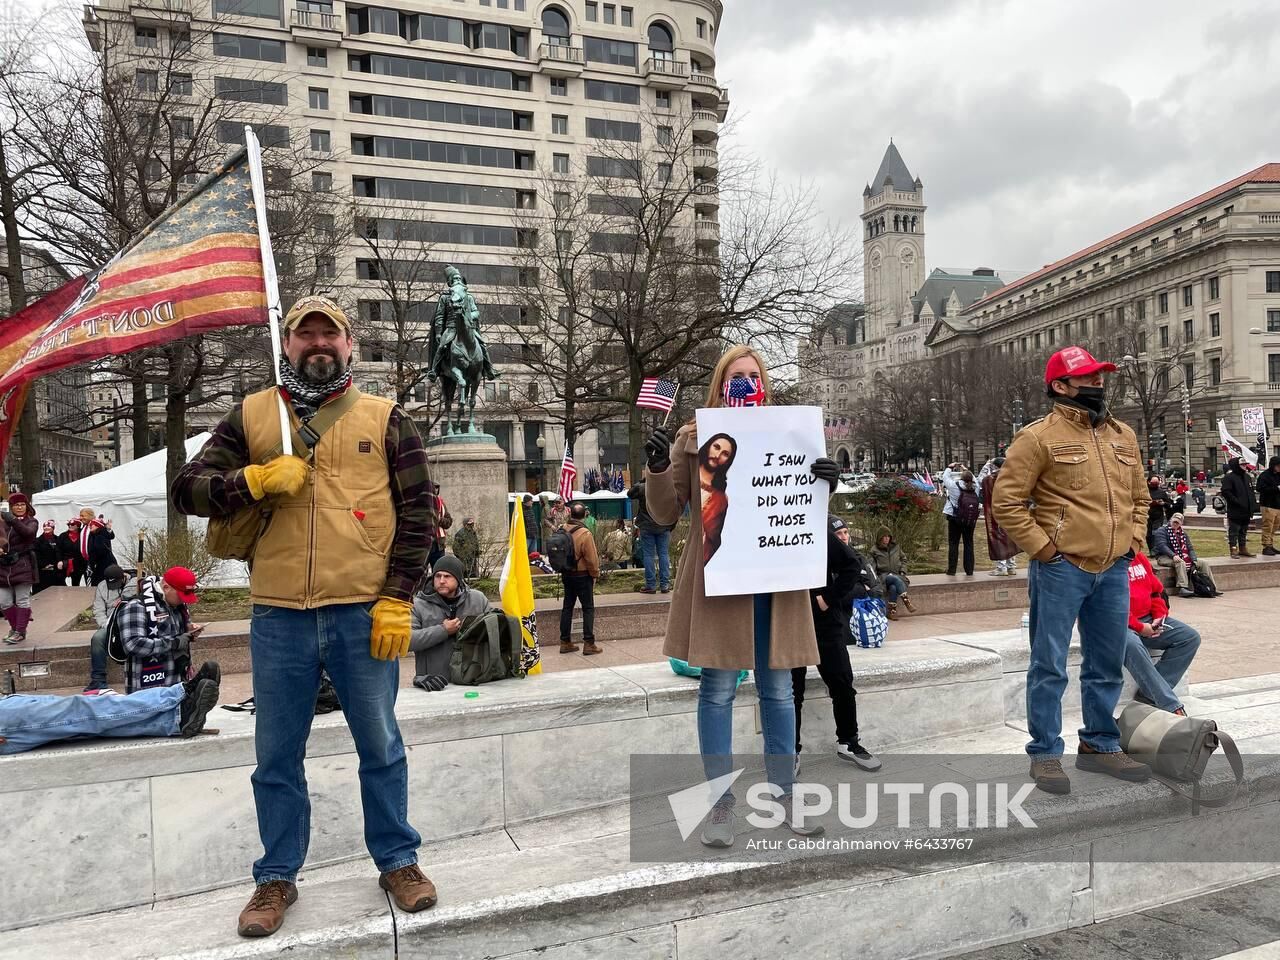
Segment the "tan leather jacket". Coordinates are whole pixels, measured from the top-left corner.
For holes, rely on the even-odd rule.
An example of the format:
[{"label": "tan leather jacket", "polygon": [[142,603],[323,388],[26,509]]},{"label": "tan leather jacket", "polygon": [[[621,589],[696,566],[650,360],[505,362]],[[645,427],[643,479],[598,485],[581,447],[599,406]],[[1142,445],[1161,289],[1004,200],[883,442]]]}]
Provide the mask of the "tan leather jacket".
[{"label": "tan leather jacket", "polygon": [[1047,416],[1021,430],[1011,445],[993,492],[992,509],[996,520],[1020,548],[1033,557],[1050,544],[1076,566],[1089,573],[1100,573],[1129,551],[1144,551],[1149,498],[1138,442],[1132,428],[1110,417],[1094,429],[1085,410],[1059,402]]}]

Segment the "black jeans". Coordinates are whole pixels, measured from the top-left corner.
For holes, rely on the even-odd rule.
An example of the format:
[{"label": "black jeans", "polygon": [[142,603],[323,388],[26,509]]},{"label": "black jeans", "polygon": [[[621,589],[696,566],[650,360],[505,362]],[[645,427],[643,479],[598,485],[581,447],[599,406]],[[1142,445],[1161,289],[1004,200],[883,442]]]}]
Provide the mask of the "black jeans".
[{"label": "black jeans", "polygon": [[[826,641],[819,639],[818,644],[820,661],[817,670],[829,690],[835,722],[837,740],[848,745],[856,744],[858,740],[858,729],[856,705],[856,691],[852,684],[852,670],[847,646],[840,642]],[[795,707],[796,753],[800,753],[800,736],[805,687],[806,667],[792,669],[793,697]]]},{"label": "black jeans", "polygon": [[1246,538],[1250,520],[1248,519],[1236,519],[1228,516],[1228,542],[1230,547],[1246,548]]},{"label": "black jeans", "polygon": [[968,575],[973,575],[975,566],[974,549],[974,535],[975,525],[961,522],[953,516],[947,516],[948,526],[948,551],[947,574],[952,575],[956,574],[959,545],[962,539],[964,546],[963,562],[964,572]]},{"label": "black jeans", "polygon": [[583,633],[584,642],[594,643],[594,579],[588,574],[574,574],[562,574],[564,593],[563,603],[560,620],[560,630],[561,642],[570,642],[571,636],[573,611],[575,602],[580,602],[582,607]]}]

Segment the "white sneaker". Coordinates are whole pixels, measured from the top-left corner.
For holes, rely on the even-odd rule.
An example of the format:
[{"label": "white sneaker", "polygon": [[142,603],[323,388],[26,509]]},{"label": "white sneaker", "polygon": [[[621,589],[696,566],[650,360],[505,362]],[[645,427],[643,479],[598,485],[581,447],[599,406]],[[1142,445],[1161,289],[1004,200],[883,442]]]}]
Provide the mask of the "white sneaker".
[{"label": "white sneaker", "polygon": [[864,748],[860,743],[856,742],[852,744],[838,743],[836,751],[840,758],[852,762],[864,770],[871,772],[879,770],[882,765],[881,761]]},{"label": "white sneaker", "polygon": [[708,847],[725,848],[732,846],[734,839],[733,821],[734,817],[732,804],[718,803],[713,808],[709,819],[701,832],[701,842]]},{"label": "white sneaker", "polygon": [[799,826],[794,823],[793,802],[793,797],[789,795],[779,800],[785,811],[785,824],[795,834],[806,837],[821,835],[825,832],[825,828],[819,823],[814,822]]}]

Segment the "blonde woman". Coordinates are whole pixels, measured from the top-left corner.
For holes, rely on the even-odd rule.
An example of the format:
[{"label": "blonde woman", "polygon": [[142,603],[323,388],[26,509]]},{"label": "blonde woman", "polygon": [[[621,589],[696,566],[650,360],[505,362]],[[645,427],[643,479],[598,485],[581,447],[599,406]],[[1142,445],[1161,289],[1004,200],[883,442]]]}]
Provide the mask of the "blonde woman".
[{"label": "blonde woman", "polygon": [[[703,569],[707,554],[703,528],[704,517],[724,513],[713,508],[724,491],[705,479],[695,420],[690,420],[673,437],[661,427],[647,441],[646,505],[657,524],[674,524],[690,503],[691,531],[679,566],[666,632],[663,654],[701,668],[697,718],[700,749],[708,781],[731,772],[733,710],[738,673],[745,669],[753,670],[760,703],[766,765],[770,781],[777,787],[792,830],[805,836],[822,832],[821,826],[795,827],[791,813],[791,794],[794,777],[795,720],[790,669],[818,663],[818,652],[808,590],[713,597],[705,595]],[[725,352],[712,374],[705,407],[721,408],[734,378],[748,380],[761,406],[771,402],[772,394],[766,367],[756,350],[740,344]],[[707,846],[726,847],[733,843],[733,794],[727,790],[717,801],[701,837]],[[833,460],[822,458],[814,461],[810,470],[834,489],[839,471]],[[732,510],[752,510],[743,503]]]}]

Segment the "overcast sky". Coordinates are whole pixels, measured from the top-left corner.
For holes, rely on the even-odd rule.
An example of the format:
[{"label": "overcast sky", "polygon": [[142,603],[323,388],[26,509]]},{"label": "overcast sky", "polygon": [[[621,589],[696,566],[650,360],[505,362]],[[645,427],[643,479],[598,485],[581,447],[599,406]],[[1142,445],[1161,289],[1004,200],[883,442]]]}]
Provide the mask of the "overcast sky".
[{"label": "overcast sky", "polygon": [[892,0],[728,0],[717,46],[717,76],[729,86],[740,144],[791,179],[812,179],[827,214],[859,228],[863,186],[875,173],[891,135],[912,173],[923,180],[928,208],[926,253],[928,268],[986,266],[1028,272],[1280,156],[1280,130],[1275,122],[1280,93],[1280,40],[1275,5],[1262,0],[1209,3],[1204,0]]}]

